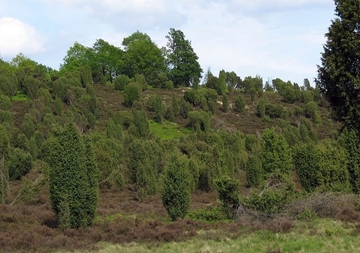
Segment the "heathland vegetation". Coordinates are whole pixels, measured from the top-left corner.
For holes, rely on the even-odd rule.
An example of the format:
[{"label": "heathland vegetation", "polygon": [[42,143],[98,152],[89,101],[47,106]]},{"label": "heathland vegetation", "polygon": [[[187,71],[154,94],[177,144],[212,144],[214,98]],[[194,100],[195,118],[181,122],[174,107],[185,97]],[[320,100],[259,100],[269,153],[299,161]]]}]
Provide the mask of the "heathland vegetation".
[{"label": "heathland vegetation", "polygon": [[16,251],[97,250],[108,252],[146,252],[155,249],[159,252],[216,252],[337,252],[344,249],[348,252],[357,252],[360,247],[358,232],[360,217],[360,176],[358,84],[360,79],[359,66],[359,25],[360,7],[358,1],[335,1],[337,17],[330,27],[315,88],[306,78],[302,85],[278,78],[264,82],[260,76],[240,78],[235,72],[222,70],[217,74],[202,70],[190,42],[180,30],[170,29],[166,48],[159,48],[148,35],[138,31],[123,40],[120,48],[99,38],[90,48],[76,42],[68,51],[59,70],[52,69],[34,61],[20,53],[10,62],[0,61],[0,252]]}]

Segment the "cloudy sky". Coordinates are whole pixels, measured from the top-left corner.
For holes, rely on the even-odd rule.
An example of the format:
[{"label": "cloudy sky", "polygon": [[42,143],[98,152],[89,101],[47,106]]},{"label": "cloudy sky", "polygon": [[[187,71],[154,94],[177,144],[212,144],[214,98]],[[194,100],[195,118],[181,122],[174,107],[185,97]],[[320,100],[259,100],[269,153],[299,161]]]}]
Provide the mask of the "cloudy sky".
[{"label": "cloudy sky", "polygon": [[67,51],[76,42],[91,47],[96,40],[101,38],[116,46],[120,47],[123,39],[136,31],[147,33],[159,47],[166,46],[166,36],[171,28],[180,29],[191,42],[204,71],[210,68],[213,74],[218,74],[219,70],[234,71],[241,77],[260,75],[264,81],[277,78],[303,84],[303,79],[308,78],[311,82],[316,75],[317,67],[325,40],[324,36],[334,16],[334,1],[329,0],[165,0],[0,0],[0,55],[3,60],[9,61],[20,52],[40,63],[58,70]]}]

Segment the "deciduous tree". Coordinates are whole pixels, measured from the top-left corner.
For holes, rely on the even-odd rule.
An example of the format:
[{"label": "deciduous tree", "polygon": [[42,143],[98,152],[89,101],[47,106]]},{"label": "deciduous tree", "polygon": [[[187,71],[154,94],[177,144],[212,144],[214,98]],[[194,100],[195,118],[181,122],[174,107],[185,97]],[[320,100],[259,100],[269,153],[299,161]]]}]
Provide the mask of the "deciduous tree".
[{"label": "deciduous tree", "polygon": [[167,59],[168,67],[170,71],[171,80],[173,81],[175,86],[183,85],[186,86],[190,86],[196,79],[201,77],[202,70],[198,61],[198,57],[194,51],[189,40],[185,39],[185,35],[182,31],[171,28],[169,34],[165,37],[168,39],[167,48]]}]

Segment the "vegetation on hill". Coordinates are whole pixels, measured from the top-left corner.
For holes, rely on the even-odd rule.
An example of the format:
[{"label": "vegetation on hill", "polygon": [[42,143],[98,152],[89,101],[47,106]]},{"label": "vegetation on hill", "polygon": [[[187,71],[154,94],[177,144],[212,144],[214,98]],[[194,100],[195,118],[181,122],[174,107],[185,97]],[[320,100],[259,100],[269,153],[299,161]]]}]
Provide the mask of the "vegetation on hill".
[{"label": "vegetation on hill", "polygon": [[[43,235],[53,238],[43,250],[48,250],[58,246],[67,248],[55,232],[59,229],[64,242],[70,243],[69,237],[82,238],[96,242],[102,241],[119,242],[158,240],[162,241],[185,240],[199,234],[198,230],[224,229],[226,236],[238,236],[246,227],[266,229],[278,232],[289,232],[297,221],[316,217],[360,221],[358,210],[359,171],[358,139],[356,105],[344,103],[358,94],[355,88],[346,97],[332,89],[333,82],[340,82],[346,74],[332,75],[330,67],[319,68],[318,87],[312,87],[306,78],[303,85],[277,79],[264,83],[260,76],[240,78],[235,72],[222,70],[216,75],[209,70],[203,76],[197,56],[182,31],[170,29],[167,48],[159,48],[148,35],[138,31],[123,40],[122,47],[114,46],[101,39],[96,40],[93,47],[86,47],[76,42],[68,51],[58,72],[19,54],[10,62],[0,61],[0,223],[4,228],[0,233],[0,246],[7,251],[28,249],[38,251],[33,242],[21,243],[7,240],[25,219],[21,215],[43,211],[43,217],[36,216],[38,231],[30,237],[24,232],[25,241],[37,241]],[[341,133],[341,124],[332,120],[332,112],[338,113],[335,102],[348,109],[335,117],[344,121],[347,129]],[[339,19],[332,24],[339,27],[338,21],[347,20],[341,1],[336,1]],[[326,46],[322,64],[333,66],[331,51]],[[11,216],[15,206],[23,210],[22,214]],[[85,247],[80,243],[69,249]],[[360,77],[349,68],[355,79]],[[331,97],[341,95],[344,101]],[[344,87],[352,83],[352,79],[345,82]],[[330,29],[329,44],[333,34]],[[145,235],[150,230],[156,231]]]}]

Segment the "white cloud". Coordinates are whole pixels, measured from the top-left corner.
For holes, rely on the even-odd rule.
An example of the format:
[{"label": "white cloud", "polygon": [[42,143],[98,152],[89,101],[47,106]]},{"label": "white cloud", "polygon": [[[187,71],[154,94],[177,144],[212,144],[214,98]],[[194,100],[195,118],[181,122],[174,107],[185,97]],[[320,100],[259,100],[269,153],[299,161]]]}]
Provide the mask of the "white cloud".
[{"label": "white cloud", "polygon": [[133,31],[153,28],[164,27],[170,24],[177,24],[183,20],[183,16],[179,14],[174,6],[174,2],[167,0],[124,0],[120,1],[116,0],[43,0],[52,5],[60,5],[70,10],[76,9],[84,13],[88,18],[121,30]]},{"label": "white cloud", "polygon": [[44,37],[37,31],[29,25],[17,19],[9,17],[0,18],[0,35],[1,33],[0,42],[0,52],[2,56],[14,56],[22,51],[25,54],[33,54],[45,51],[44,45],[45,41]]},{"label": "white cloud", "polygon": [[280,9],[288,9],[297,8],[305,6],[309,7],[315,7],[320,5],[324,5],[328,4],[329,0],[274,0],[270,1],[266,0],[254,0],[250,1],[244,0],[234,0],[233,2],[244,10],[250,11],[254,11],[260,9],[264,10],[265,9],[271,9],[275,8]]},{"label": "white cloud", "polygon": [[97,12],[99,11],[99,7],[109,12],[126,12],[126,11],[142,13],[163,13],[168,10],[170,5],[171,5],[171,1],[163,0],[120,0],[122,1],[116,0],[54,0],[48,0],[49,3],[56,3],[61,4],[68,7],[75,7],[73,6],[90,9]]}]

